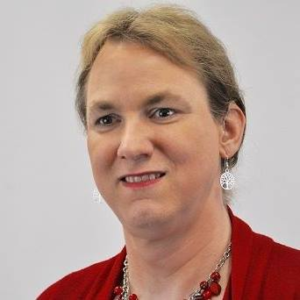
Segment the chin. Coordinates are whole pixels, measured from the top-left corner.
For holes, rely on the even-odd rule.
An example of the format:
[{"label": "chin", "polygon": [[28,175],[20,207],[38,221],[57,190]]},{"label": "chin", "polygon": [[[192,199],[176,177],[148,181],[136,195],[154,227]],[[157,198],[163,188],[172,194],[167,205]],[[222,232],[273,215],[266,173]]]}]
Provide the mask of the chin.
[{"label": "chin", "polygon": [[163,228],[167,228],[173,218],[172,219],[172,214],[162,210],[157,207],[149,207],[144,206],[144,207],[135,208],[134,210],[126,215],[126,220],[123,225],[128,228],[129,228],[133,231],[145,234],[148,230],[150,235],[156,235],[163,231]]}]

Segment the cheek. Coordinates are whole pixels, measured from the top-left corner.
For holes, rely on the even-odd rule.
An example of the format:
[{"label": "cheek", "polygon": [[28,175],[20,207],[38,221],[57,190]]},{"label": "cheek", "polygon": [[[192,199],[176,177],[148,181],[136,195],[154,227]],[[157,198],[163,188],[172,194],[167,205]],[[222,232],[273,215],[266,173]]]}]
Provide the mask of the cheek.
[{"label": "cheek", "polygon": [[87,143],[88,151],[92,169],[96,183],[98,183],[103,182],[103,181],[106,177],[105,175],[110,168],[111,165],[113,160],[114,154],[113,145],[110,143],[99,138],[99,137],[91,135],[92,136],[88,136]]},{"label": "cheek", "polygon": [[172,153],[179,161],[183,163],[192,160],[190,159],[199,161],[207,159],[211,157],[218,157],[219,149],[219,142],[218,135],[216,130],[206,130],[207,127],[201,126],[186,126],[178,129],[175,134],[169,135],[167,139],[168,141],[167,146],[169,150],[168,152]]},{"label": "cheek", "polygon": [[170,153],[170,158],[174,164],[174,166],[178,171],[182,170],[184,172],[180,172],[181,176],[187,176],[181,179],[187,180],[189,177],[190,182],[199,180],[205,177],[213,178],[218,171],[219,167],[219,142],[217,130],[208,131],[204,129],[208,126],[197,126],[189,126],[183,127],[178,131],[174,137],[168,139],[168,143],[166,145],[166,153]]}]

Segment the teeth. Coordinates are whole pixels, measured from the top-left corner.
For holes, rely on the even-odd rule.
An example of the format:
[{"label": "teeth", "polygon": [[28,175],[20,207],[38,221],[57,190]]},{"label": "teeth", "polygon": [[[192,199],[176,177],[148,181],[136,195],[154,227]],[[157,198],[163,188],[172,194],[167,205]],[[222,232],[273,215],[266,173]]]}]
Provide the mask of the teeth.
[{"label": "teeth", "polygon": [[146,174],[142,176],[127,176],[125,177],[125,181],[128,182],[132,183],[135,182],[142,182],[146,181],[153,180],[160,177],[162,175],[159,173],[153,173],[151,174],[147,174],[146,176]]},{"label": "teeth", "polygon": [[[151,179],[149,180],[153,180],[157,177],[156,176],[155,174],[150,174],[149,178]],[[158,176],[159,178],[159,175]]]}]

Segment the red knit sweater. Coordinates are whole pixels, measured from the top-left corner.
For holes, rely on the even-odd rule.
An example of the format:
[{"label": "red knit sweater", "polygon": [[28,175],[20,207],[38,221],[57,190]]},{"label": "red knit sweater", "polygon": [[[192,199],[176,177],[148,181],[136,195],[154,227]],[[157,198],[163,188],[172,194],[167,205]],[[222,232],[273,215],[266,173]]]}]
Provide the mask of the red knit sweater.
[{"label": "red knit sweater", "polygon": [[[268,237],[253,232],[247,224],[232,214],[229,208],[232,226],[232,264],[231,277],[226,290],[224,300],[252,300],[256,299],[273,300],[300,300],[300,251],[285,246],[277,243]],[[119,254],[108,260],[93,265],[68,275],[52,285],[41,294],[37,299],[40,300],[77,300],[81,299],[88,300],[113,300],[113,288],[121,283],[122,275],[122,267],[126,252],[125,247]]]}]

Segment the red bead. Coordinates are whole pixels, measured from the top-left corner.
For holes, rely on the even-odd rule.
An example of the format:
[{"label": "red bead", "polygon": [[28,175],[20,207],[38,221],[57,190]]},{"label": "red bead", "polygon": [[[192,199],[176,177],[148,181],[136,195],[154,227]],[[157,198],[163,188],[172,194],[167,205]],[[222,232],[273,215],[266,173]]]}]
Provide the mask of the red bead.
[{"label": "red bead", "polygon": [[200,288],[204,290],[208,287],[208,285],[207,281],[202,281],[200,284]]},{"label": "red bead", "polygon": [[209,290],[205,290],[202,295],[203,297],[203,299],[208,300],[209,298],[210,300],[212,296],[212,292],[208,289]]},{"label": "red bead", "polygon": [[216,282],[218,282],[219,281],[221,277],[219,273],[217,272],[213,272],[210,277],[211,277],[212,280]]},{"label": "red bead", "polygon": [[123,292],[123,288],[120,286],[116,286],[114,289],[114,294],[119,295],[121,295]]},{"label": "red bead", "polygon": [[132,294],[129,296],[129,300],[138,300],[138,298],[136,294]]},{"label": "red bead", "polygon": [[221,288],[220,284],[216,282],[212,282],[210,286],[209,287],[209,288],[213,295],[219,295],[221,292]]}]

